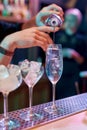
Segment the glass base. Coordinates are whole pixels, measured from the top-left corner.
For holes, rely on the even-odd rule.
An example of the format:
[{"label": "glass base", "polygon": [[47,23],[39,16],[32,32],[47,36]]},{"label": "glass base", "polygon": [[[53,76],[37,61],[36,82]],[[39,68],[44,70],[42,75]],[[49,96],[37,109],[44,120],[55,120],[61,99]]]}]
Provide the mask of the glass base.
[{"label": "glass base", "polygon": [[49,106],[44,108],[44,111],[50,114],[53,114],[58,115],[61,111],[62,113],[62,109],[58,108],[56,107],[58,106],[53,105],[55,106]]},{"label": "glass base", "polygon": [[43,115],[36,113],[32,112],[32,113],[29,111],[25,112],[20,115],[20,118],[26,121],[33,121],[42,120],[43,119]]},{"label": "glass base", "polygon": [[6,130],[6,129],[10,130],[20,127],[20,125],[19,121],[15,119],[10,119],[12,120],[8,119],[7,120],[4,118],[0,120],[0,127],[2,130]]}]

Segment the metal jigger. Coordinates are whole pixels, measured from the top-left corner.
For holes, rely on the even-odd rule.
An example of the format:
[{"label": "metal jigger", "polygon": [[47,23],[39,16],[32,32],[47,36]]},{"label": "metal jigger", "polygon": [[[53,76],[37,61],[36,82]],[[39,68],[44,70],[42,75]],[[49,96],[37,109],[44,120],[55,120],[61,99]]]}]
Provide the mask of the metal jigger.
[{"label": "metal jigger", "polygon": [[62,19],[60,18],[61,17],[55,14],[53,14],[51,15],[46,19],[45,24],[45,25],[55,27],[61,27],[63,23]]}]

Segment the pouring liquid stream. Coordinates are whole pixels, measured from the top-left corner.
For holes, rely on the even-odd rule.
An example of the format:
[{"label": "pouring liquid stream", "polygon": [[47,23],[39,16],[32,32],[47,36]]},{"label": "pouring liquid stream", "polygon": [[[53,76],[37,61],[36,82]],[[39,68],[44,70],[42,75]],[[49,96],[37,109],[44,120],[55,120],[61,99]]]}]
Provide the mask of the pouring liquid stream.
[{"label": "pouring liquid stream", "polygon": [[53,42],[55,45],[55,28],[54,26],[53,37]]}]

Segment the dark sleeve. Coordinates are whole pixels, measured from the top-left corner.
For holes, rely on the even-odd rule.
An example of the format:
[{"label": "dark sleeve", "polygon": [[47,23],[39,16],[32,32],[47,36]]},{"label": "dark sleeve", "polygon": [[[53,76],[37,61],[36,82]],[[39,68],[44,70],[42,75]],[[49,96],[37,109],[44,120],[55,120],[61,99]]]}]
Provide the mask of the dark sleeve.
[{"label": "dark sleeve", "polygon": [[[78,47],[78,50],[76,51],[80,51],[79,52],[84,58],[84,62],[83,63],[79,65],[80,69],[80,71],[84,71],[87,70],[87,44],[85,38],[84,40],[80,40],[81,43],[80,43]],[[81,41],[82,41],[83,42],[81,42]]]},{"label": "dark sleeve", "polygon": [[76,48],[78,49],[76,49],[78,53],[84,57],[85,58],[87,58],[87,45],[84,37],[80,37],[79,39],[78,37],[77,47]]},{"label": "dark sleeve", "polygon": [[10,34],[18,31],[22,29],[21,28],[22,24],[14,23],[4,22],[6,21],[0,21],[0,43],[2,41],[4,37]]}]

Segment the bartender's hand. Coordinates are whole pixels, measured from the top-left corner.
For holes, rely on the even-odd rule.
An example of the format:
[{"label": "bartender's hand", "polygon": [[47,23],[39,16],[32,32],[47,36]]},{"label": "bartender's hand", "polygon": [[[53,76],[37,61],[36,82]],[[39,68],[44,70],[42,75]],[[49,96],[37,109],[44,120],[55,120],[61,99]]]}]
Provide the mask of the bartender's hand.
[{"label": "bartender's hand", "polygon": [[[53,43],[53,42],[50,37],[48,33],[49,33],[54,29],[52,27],[42,26],[40,27],[34,27],[20,31],[12,34],[6,37],[2,42],[3,46],[4,44],[4,43],[9,45],[12,44],[11,46],[14,48],[11,48],[11,51],[14,51],[16,47],[17,48],[27,48],[37,46],[41,47],[44,51],[47,49],[48,45]],[[46,31],[47,33],[45,33]],[[7,49],[9,49],[8,47]]]},{"label": "bartender's hand", "polygon": [[[38,14],[34,17],[28,21],[26,22],[22,25],[22,29],[24,29],[37,26],[44,26],[44,20],[51,14],[56,14],[60,16],[62,20],[64,20],[63,15],[64,14],[62,8],[59,6],[55,4],[52,4],[48,6],[43,8],[39,13],[38,11]],[[58,31],[59,29],[60,28],[56,27],[55,31]],[[52,32],[53,32],[53,31],[52,30]]]},{"label": "bartender's hand", "polygon": [[60,16],[63,21],[63,13],[64,15],[62,8],[59,6],[55,4],[52,4],[48,6],[43,8],[36,16],[36,22],[37,26],[43,26],[44,25],[43,20],[43,19],[48,17],[48,16],[52,14],[56,14]]},{"label": "bartender's hand", "polygon": [[16,48],[27,48],[37,46],[41,47],[44,51],[47,49],[48,45],[53,43],[53,42],[48,34],[44,32],[48,32],[48,33],[52,31],[53,28],[45,26],[42,27],[34,27],[27,29],[11,34],[4,38],[5,39],[1,42],[0,46],[5,49],[11,52],[13,52],[12,55],[8,56],[10,55],[5,55],[1,53],[0,54],[0,64],[8,65],[10,62],[13,56],[13,54]]}]

